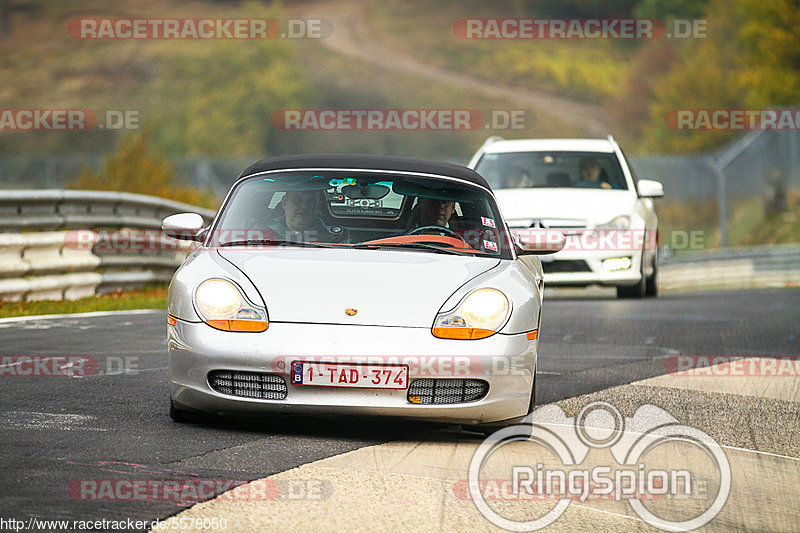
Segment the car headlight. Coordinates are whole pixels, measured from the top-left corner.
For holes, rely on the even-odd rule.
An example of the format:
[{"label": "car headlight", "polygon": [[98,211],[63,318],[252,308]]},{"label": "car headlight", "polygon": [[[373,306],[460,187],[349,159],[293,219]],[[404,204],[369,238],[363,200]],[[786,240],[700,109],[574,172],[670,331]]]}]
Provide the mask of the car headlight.
[{"label": "car headlight", "polygon": [[621,215],[612,219],[606,223],[597,225],[596,229],[626,230],[630,229],[631,225],[631,221],[630,216],[626,215]]},{"label": "car headlight", "polygon": [[495,334],[506,321],[510,312],[510,305],[507,297],[499,290],[487,288],[475,290],[466,297],[453,311],[437,315],[432,330],[434,336],[440,338],[468,340],[485,338]]},{"label": "car headlight", "polygon": [[616,271],[629,269],[632,265],[632,261],[630,257],[619,257],[617,258],[608,258],[603,260],[602,263],[603,266],[606,271]]},{"label": "car headlight", "polygon": [[213,328],[225,331],[248,332],[264,332],[268,327],[266,309],[252,304],[245,298],[240,290],[231,282],[221,279],[209,279],[200,284],[195,291],[195,306],[198,313],[205,323]]}]

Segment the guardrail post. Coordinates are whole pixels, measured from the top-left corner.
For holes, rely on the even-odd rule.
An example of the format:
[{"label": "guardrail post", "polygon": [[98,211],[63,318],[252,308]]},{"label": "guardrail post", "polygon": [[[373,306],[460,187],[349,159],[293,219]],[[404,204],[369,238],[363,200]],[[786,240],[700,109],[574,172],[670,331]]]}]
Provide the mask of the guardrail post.
[{"label": "guardrail post", "polygon": [[716,177],[718,205],[718,221],[720,236],[720,248],[726,248],[728,239],[727,224],[728,205],[727,196],[726,177],[723,170],[714,160],[710,160],[710,167],[714,170]]},{"label": "guardrail post", "polygon": [[725,173],[726,168],[738,157],[743,153],[758,139],[763,135],[768,134],[770,130],[763,131],[753,131],[742,138],[729,148],[717,159],[709,157],[707,159],[717,178],[717,192],[719,209],[720,248],[726,248],[728,239],[727,226],[728,211],[727,190],[727,185]]}]

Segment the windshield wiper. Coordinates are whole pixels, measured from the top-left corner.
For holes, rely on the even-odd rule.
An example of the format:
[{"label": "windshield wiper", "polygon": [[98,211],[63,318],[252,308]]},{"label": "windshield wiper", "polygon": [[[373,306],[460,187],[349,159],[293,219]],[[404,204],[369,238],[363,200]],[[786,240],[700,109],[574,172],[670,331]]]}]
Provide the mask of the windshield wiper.
[{"label": "windshield wiper", "polygon": [[247,239],[245,240],[237,240],[224,242],[219,244],[220,247],[245,246],[253,245],[276,246],[287,246],[308,247],[329,248],[334,246],[318,243],[313,243],[301,241],[292,241],[276,239]]},{"label": "windshield wiper", "polygon": [[[418,242],[406,242],[404,243],[364,243],[349,245],[354,249],[377,249],[396,248],[419,249],[431,252],[453,255],[477,255],[495,257],[478,250],[473,251],[452,249]],[[342,246],[320,243],[315,243],[300,241],[293,241],[274,239],[248,239],[244,240],[227,241],[219,244],[220,247],[251,246],[289,246],[323,248],[339,248]]]},{"label": "windshield wiper", "polygon": [[455,255],[473,255],[480,252],[476,250],[475,252],[463,251],[449,248],[445,248],[428,244],[417,242],[398,242],[396,243],[364,243],[352,245],[353,248],[358,249],[371,249],[394,248],[415,248],[433,252]]}]

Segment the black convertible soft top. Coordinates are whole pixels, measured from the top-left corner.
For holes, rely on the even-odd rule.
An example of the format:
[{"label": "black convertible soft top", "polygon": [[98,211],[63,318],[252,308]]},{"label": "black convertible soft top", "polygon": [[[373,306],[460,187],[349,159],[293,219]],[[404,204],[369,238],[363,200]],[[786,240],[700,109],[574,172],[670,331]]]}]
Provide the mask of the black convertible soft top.
[{"label": "black convertible soft top", "polygon": [[456,177],[471,182],[489,189],[490,187],[484,178],[476,172],[461,165],[410,158],[387,156],[340,154],[329,155],[296,155],[276,157],[262,160],[251,165],[240,174],[239,179],[266,171],[299,168],[320,168],[339,169],[343,168],[414,172]]}]

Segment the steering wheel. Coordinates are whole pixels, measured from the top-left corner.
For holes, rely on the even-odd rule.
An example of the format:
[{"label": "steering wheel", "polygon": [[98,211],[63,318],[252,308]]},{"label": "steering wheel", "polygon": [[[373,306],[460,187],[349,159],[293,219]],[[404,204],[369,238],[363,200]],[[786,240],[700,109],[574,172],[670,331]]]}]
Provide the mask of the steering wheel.
[{"label": "steering wheel", "polygon": [[413,229],[407,232],[406,235],[414,235],[420,233],[422,233],[426,230],[431,230],[437,233],[444,233],[448,236],[456,238],[465,242],[457,233],[449,228],[444,227],[440,226],[431,225],[429,226],[424,226]]}]

